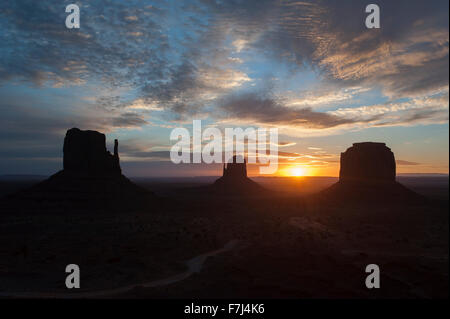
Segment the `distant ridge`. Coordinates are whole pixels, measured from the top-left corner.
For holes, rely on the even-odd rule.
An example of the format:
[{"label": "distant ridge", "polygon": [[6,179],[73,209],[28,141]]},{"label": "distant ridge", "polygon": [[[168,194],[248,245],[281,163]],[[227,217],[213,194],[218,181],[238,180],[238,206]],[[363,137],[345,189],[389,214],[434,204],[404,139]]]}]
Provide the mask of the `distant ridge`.
[{"label": "distant ridge", "polygon": [[50,176],[44,175],[40,175],[26,174],[20,175],[22,174],[10,174],[6,175],[0,175],[0,180],[3,181],[27,181],[34,180],[32,181],[39,180],[43,180],[49,177]]}]

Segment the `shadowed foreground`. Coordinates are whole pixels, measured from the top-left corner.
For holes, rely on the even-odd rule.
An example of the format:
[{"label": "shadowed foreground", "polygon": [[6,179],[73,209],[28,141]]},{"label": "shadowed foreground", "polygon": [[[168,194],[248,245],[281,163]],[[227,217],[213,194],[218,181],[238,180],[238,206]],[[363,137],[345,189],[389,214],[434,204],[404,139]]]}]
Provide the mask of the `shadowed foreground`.
[{"label": "shadowed foreground", "polygon": [[[174,183],[171,190],[165,190],[163,198],[172,204],[110,211],[99,209],[94,210],[47,207],[41,210],[10,200],[1,202],[0,240],[9,244],[0,246],[0,262],[1,296],[10,296],[31,293],[33,297],[37,295],[68,293],[64,285],[66,264],[73,263],[80,265],[82,275],[80,291],[69,291],[75,298],[79,292],[95,298],[128,297],[157,298],[196,297],[281,297],[285,298],[350,297],[401,297],[414,298],[447,297],[448,290],[448,200],[435,199],[419,204],[362,205],[361,203],[329,204],[312,196],[303,197],[286,195],[273,198],[262,197],[258,198],[219,197],[209,196],[200,187],[185,198],[176,196],[181,191]],[[145,288],[138,285],[177,276],[189,270],[187,261],[206,253],[220,249],[233,240],[238,242],[234,247],[206,259],[200,270],[176,282]],[[365,288],[365,265],[376,262],[382,270],[381,289],[374,291]],[[112,289],[119,289],[117,293],[105,293]],[[132,289],[124,291],[120,289],[132,285]],[[152,192],[160,187],[151,185]]]}]

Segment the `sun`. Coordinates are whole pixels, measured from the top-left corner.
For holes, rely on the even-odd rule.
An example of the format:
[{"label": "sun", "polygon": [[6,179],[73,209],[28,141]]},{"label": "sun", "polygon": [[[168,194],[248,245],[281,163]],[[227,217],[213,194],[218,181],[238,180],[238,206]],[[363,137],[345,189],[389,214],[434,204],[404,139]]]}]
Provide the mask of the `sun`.
[{"label": "sun", "polygon": [[295,167],[293,168],[292,168],[290,173],[292,173],[289,175],[297,177],[304,176],[305,172],[305,170],[301,167]]}]

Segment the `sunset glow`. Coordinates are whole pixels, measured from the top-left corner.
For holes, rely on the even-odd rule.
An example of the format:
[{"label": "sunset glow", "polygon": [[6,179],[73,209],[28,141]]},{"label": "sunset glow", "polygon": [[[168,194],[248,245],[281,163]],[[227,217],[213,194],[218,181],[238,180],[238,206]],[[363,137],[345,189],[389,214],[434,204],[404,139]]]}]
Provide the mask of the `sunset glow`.
[{"label": "sunset glow", "polygon": [[300,176],[304,176],[305,174],[305,170],[301,167],[295,167],[291,169],[291,176],[300,177]]}]

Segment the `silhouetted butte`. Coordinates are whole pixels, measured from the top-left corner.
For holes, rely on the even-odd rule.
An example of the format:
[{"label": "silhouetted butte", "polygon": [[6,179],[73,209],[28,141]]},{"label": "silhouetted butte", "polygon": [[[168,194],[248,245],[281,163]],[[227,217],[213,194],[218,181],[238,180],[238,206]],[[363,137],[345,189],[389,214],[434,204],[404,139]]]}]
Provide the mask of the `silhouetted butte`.
[{"label": "silhouetted butte", "polygon": [[115,139],[114,154],[110,153],[106,148],[106,138],[104,134],[92,130],[83,131],[77,128],[73,128],[67,131],[64,141],[63,152],[63,169],[42,182],[26,190],[11,196],[12,198],[33,200],[39,202],[57,203],[68,207],[83,206],[89,208],[93,206],[111,207],[126,206],[135,206],[153,198],[153,194],[132,182],[121,173],[118,150],[118,141]]},{"label": "silhouetted butte", "polygon": [[247,173],[246,162],[245,158],[238,156],[233,156],[232,160],[228,163],[223,165],[223,176],[216,180],[212,186],[212,189],[220,194],[225,195],[237,195],[241,196],[252,195],[256,195],[260,194],[266,190],[257,183],[247,177]]},{"label": "silhouetted butte", "polygon": [[345,152],[341,153],[339,181],[321,193],[328,199],[346,202],[371,202],[380,204],[410,201],[415,202],[424,200],[421,196],[410,190],[396,181],[396,166],[395,157],[391,149],[387,147],[385,143],[364,142],[362,143],[354,143],[352,147],[348,148]]},{"label": "silhouetted butte", "polygon": [[77,128],[73,128],[67,131],[64,141],[63,151],[64,155],[63,160],[63,166],[65,171],[71,171],[75,172],[88,173],[92,175],[98,175],[102,174],[107,175],[120,175],[121,171],[118,153],[118,139],[115,140],[114,149],[114,156],[106,149],[105,135],[96,131],[87,130],[83,131]]}]

